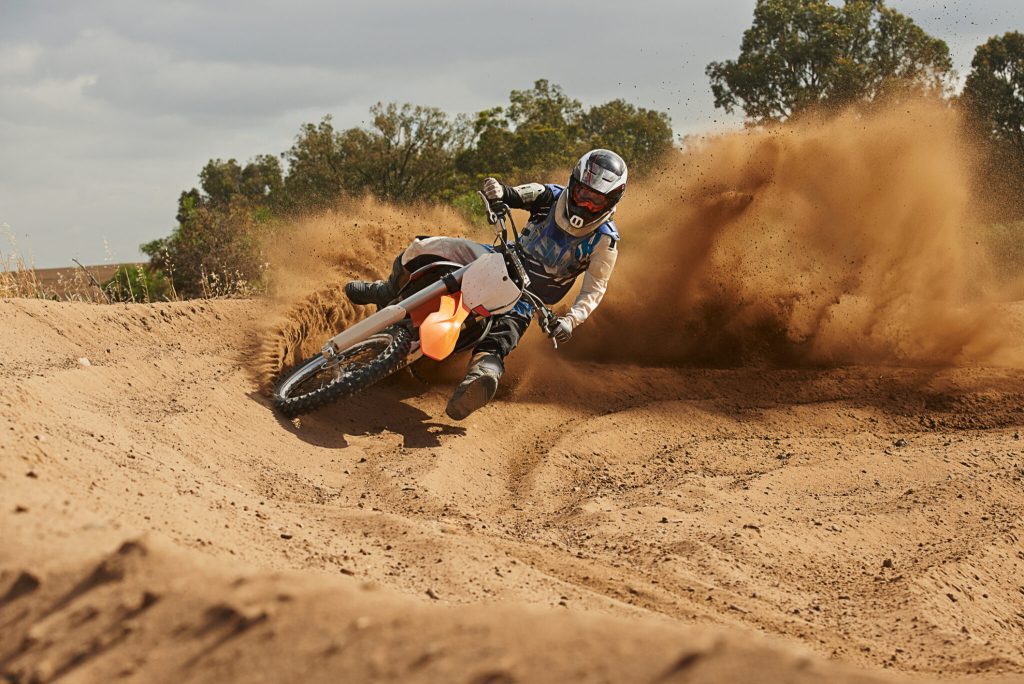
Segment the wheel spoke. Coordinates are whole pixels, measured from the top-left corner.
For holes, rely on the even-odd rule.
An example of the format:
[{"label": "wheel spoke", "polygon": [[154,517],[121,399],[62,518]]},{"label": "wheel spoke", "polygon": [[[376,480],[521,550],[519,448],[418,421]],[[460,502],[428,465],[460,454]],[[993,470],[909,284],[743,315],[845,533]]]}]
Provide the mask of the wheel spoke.
[{"label": "wheel spoke", "polygon": [[343,379],[349,374],[367,367],[381,353],[388,347],[391,341],[390,336],[375,336],[327,361],[322,362],[316,367],[310,370],[306,376],[298,379],[287,389],[289,398],[318,392]]}]

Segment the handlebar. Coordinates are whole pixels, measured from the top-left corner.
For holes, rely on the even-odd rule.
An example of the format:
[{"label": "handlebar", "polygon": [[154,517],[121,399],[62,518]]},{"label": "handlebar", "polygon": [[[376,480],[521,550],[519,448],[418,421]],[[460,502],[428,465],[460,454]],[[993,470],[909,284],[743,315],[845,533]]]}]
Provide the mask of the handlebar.
[{"label": "handlebar", "polygon": [[495,200],[489,200],[483,192],[477,191],[484,204],[484,208],[489,224],[493,226],[497,224],[502,223],[501,228],[504,232],[503,218],[510,213],[508,205],[499,199]]},{"label": "handlebar", "polygon": [[510,248],[506,219],[510,222],[517,241],[519,236],[512,219],[509,206],[500,200],[489,200],[482,192],[478,191],[478,195],[482,199],[489,224],[496,227],[496,249],[507,256],[506,261],[510,263],[524,289],[529,286],[530,281],[525,269],[514,248]]}]

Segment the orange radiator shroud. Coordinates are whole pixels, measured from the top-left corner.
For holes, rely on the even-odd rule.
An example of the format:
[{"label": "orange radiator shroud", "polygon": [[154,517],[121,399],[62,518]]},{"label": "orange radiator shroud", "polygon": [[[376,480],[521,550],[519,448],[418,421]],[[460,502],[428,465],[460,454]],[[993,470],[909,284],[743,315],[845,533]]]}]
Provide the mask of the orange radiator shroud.
[{"label": "orange radiator shroud", "polygon": [[438,309],[424,316],[425,310],[434,309],[434,301],[419,307],[411,314],[415,326],[418,318],[422,318],[419,324],[421,349],[425,356],[437,361],[443,360],[454,351],[460,334],[462,325],[471,312],[464,306],[461,292],[451,295],[444,295],[440,297]]}]

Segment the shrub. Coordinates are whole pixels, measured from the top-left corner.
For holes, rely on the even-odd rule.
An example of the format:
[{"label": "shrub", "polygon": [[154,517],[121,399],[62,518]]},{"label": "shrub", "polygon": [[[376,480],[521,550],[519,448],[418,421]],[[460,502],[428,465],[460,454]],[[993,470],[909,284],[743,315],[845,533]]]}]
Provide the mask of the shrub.
[{"label": "shrub", "polygon": [[103,288],[111,301],[148,303],[158,301],[168,301],[176,298],[173,286],[166,276],[158,270],[140,263],[139,265],[123,265],[119,266],[112,277],[103,284]]}]

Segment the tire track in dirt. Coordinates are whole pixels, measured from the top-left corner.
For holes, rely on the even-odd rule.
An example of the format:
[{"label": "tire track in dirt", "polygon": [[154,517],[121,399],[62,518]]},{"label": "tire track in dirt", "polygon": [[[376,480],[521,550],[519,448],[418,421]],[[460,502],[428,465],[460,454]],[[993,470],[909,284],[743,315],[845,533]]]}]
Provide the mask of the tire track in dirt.
[{"label": "tire track in dirt", "polygon": [[[0,305],[0,358],[6,383],[0,405],[0,531],[0,567],[15,565],[45,576],[42,554],[69,563],[149,531],[205,563],[243,562],[264,572],[296,571],[314,578],[348,576],[403,594],[409,602],[532,604],[578,615],[610,614],[645,625],[711,624],[755,631],[860,665],[923,673],[1024,672],[1023,504],[1024,374],[1009,369],[921,369],[715,370],[579,365],[578,374],[603,380],[586,389],[523,374],[492,404],[461,425],[442,418],[450,383],[428,386],[405,377],[294,423],[275,418],[244,366],[252,322],[261,316],[261,304],[245,302],[116,307],[22,302]],[[139,637],[129,636],[110,652],[126,650]],[[188,581],[203,583],[200,569]]]}]

